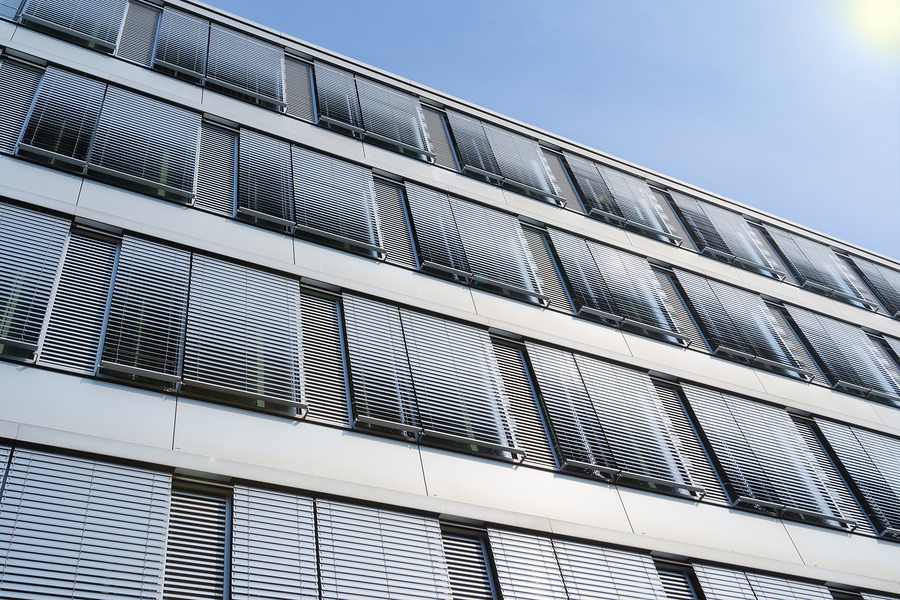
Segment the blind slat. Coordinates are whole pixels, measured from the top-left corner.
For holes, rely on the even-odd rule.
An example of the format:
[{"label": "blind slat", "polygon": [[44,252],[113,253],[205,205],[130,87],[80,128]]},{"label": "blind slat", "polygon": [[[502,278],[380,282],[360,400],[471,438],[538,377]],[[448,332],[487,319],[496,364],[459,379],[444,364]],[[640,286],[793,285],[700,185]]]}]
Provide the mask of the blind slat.
[{"label": "blind slat", "polygon": [[317,106],[320,116],[329,119],[333,119],[359,129],[363,127],[360,103],[353,74],[329,65],[316,61],[314,65],[317,100]]},{"label": "blind slat", "polygon": [[348,388],[342,337],[342,329],[341,304],[337,299],[325,298],[302,293],[302,335],[303,345],[305,393],[309,408],[308,419],[344,426],[348,424],[349,405],[348,400]]},{"label": "blind slat", "polygon": [[455,170],[458,169],[456,158],[446,121],[446,115],[442,112],[427,106],[422,106],[423,116],[432,144],[433,150],[436,155],[435,160],[435,164]]},{"label": "blind slat", "polygon": [[0,65],[0,88],[4,96],[4,101],[0,105],[0,151],[14,154],[26,119],[42,78],[43,71],[11,60],[1,60]]},{"label": "blind slat", "polygon": [[289,57],[285,55],[285,101],[287,105],[287,114],[309,121],[315,121],[312,75],[312,66],[308,63]]},{"label": "blind slat", "polygon": [[431,152],[432,148],[430,137],[418,99],[414,96],[362,77],[355,76],[356,84],[361,111],[363,125],[366,131],[399,143],[410,148]]},{"label": "blind slat", "polygon": [[227,538],[227,502],[225,497],[186,491],[172,490],[165,562],[165,573],[162,600],[222,600],[225,584],[225,568],[227,547],[229,542]]},{"label": "blind slat", "polygon": [[569,600],[554,550],[552,541],[548,538],[499,530],[489,529],[489,537],[502,595],[505,600]]},{"label": "blind slat", "polygon": [[241,129],[239,145],[238,207],[273,217],[281,221],[294,222],[294,207],[292,183],[292,166],[291,145],[287,142],[246,129]]},{"label": "blind slat", "polygon": [[206,73],[208,82],[234,91],[246,93],[254,98],[283,106],[284,80],[284,52],[283,48],[214,23],[210,27],[208,60]]},{"label": "blind slat", "polygon": [[201,78],[205,75],[209,40],[210,25],[209,21],[169,6],[165,6],[160,22],[154,61],[157,65]]},{"label": "blind slat", "polygon": [[204,122],[201,129],[197,190],[194,206],[229,217],[234,217],[236,208],[236,163],[238,138],[234,133]]},{"label": "blind slat", "polygon": [[39,24],[63,31],[89,41],[94,41],[109,49],[115,48],[128,0],[30,0],[23,11],[23,16],[26,20],[30,17]]},{"label": "blind slat", "polygon": [[374,185],[383,245],[387,253],[386,261],[410,268],[418,268],[418,263],[414,247],[404,195],[402,187],[379,179],[374,179]]},{"label": "blind slat", "polygon": [[655,566],[650,556],[567,541],[552,540],[569,600],[619,599],[624,600],[667,600],[666,593]]},{"label": "blind slat", "polygon": [[127,10],[116,54],[121,57],[149,67],[153,61],[154,47],[157,35],[157,24],[160,17],[161,11],[139,2],[129,1]]}]

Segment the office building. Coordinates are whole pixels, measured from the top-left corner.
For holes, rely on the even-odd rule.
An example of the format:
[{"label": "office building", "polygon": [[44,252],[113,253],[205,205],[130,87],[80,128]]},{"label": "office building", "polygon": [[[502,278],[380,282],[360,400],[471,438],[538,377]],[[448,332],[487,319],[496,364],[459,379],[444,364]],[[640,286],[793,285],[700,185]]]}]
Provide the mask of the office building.
[{"label": "office building", "polygon": [[182,0],[0,0],[0,466],[0,598],[337,598],[759,600],[871,600],[900,594],[900,263],[198,3]]}]

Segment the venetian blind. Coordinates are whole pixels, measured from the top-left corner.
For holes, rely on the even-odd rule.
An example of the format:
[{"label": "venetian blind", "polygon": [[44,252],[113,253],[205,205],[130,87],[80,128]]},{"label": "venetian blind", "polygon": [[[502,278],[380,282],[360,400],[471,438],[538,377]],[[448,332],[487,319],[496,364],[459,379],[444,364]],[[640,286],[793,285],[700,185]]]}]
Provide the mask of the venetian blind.
[{"label": "venetian blind", "polygon": [[22,13],[23,19],[79,38],[107,50],[115,49],[128,0],[29,0]]}]

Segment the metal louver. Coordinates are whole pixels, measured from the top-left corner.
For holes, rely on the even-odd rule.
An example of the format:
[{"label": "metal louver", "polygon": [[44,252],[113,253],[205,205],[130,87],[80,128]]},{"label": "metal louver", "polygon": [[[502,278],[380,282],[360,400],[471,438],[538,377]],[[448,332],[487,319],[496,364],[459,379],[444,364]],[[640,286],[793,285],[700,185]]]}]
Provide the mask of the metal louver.
[{"label": "metal louver", "polygon": [[413,433],[421,432],[413,385],[399,310],[393,306],[351,295],[345,294],[343,298],[348,351],[353,390],[354,417],[356,422]]},{"label": "metal louver", "polygon": [[127,235],[123,241],[115,281],[101,364],[101,368],[126,374],[175,383],[180,380],[181,361],[184,345],[184,328],[187,310],[191,259],[191,252],[132,237]]},{"label": "metal louver", "polygon": [[882,348],[859,327],[787,304],[787,311],[809,343],[830,383],[834,386],[872,395],[880,399],[895,402],[900,398],[900,370],[884,352]]},{"label": "metal louver", "polygon": [[112,284],[119,252],[119,244],[89,237],[73,232],[69,237],[64,259],[53,292],[36,358],[39,364],[88,375],[95,375],[99,362],[99,353],[106,326],[112,289]]},{"label": "metal louver", "polygon": [[443,538],[444,555],[446,560],[453,600],[495,600],[493,589],[491,574],[488,565],[484,542],[480,537],[460,534],[444,531]]},{"label": "metal louver", "polygon": [[197,78],[201,78],[205,75],[208,50],[210,24],[207,20],[169,6],[165,6],[160,22],[154,60],[155,65]]},{"label": "metal louver", "polygon": [[691,230],[693,238],[699,251],[754,270],[761,270],[779,279],[785,279],[786,273],[783,266],[760,233],[747,222],[742,215],[676,192],[671,192],[672,199],[683,215]]},{"label": "metal louver", "polygon": [[456,142],[456,147],[461,164],[463,170],[503,179],[502,175],[481,121],[448,109],[446,113],[453,136]]},{"label": "metal louver", "polygon": [[857,267],[866,283],[879,300],[890,316],[900,319],[900,272],[861,258],[853,256],[851,260]]},{"label": "metal louver", "polygon": [[304,374],[306,401],[309,406],[309,420],[347,426],[349,418],[348,389],[342,332],[341,302],[337,299],[301,293],[302,309],[302,335],[304,362]]},{"label": "metal louver", "polygon": [[865,503],[868,516],[882,534],[900,537],[900,468],[896,459],[900,454],[900,440],[858,428],[822,419],[816,418],[816,423],[840,464],[851,479],[859,493],[860,499]]},{"label": "metal louver", "polygon": [[553,540],[553,545],[569,600],[591,600],[599,598],[615,598],[621,600],[668,600],[664,588],[651,557],[647,555],[605,548],[567,541]]},{"label": "metal louver", "polygon": [[401,186],[379,179],[374,179],[374,187],[383,245],[386,252],[386,261],[414,269],[419,267],[415,251],[403,190]]},{"label": "metal louver", "polygon": [[318,588],[315,520],[313,500],[303,496],[240,486],[235,486],[234,493],[232,526],[231,587],[229,597],[235,600],[278,600],[286,598],[318,599]]},{"label": "metal louver", "polygon": [[0,203],[0,253],[4,258],[0,263],[0,343],[4,354],[9,352],[7,345],[29,353],[37,349],[40,334],[65,245],[69,224],[66,220]]},{"label": "metal louver", "polygon": [[128,6],[123,25],[119,43],[115,55],[150,68],[153,62],[154,48],[157,36],[157,25],[160,17],[161,11],[138,1],[130,0]]},{"label": "metal louver", "polygon": [[419,101],[415,96],[362,77],[355,77],[356,89],[360,104],[361,115],[366,137],[374,138],[429,157],[434,157],[428,131]]},{"label": "metal louver", "polygon": [[662,584],[668,600],[697,600],[697,595],[686,571],[678,569],[669,569],[657,562],[657,570],[661,584]]},{"label": "metal louver", "polygon": [[790,354],[786,340],[789,332],[783,330],[775,320],[764,301],[757,294],[691,273],[675,268],[677,279],[685,291],[689,302],[715,355],[721,353],[744,359],[753,364],[779,368],[798,374],[805,378],[811,378],[815,375],[803,369],[797,359]]},{"label": "metal louver", "polygon": [[498,452],[516,455],[519,461],[525,458],[524,452],[516,446],[515,427],[509,416],[509,405],[488,332],[470,326],[401,308],[400,313],[420,420],[423,430],[422,435],[468,446],[473,444]]},{"label": "metal louver", "polygon": [[201,127],[198,174],[197,179],[197,190],[193,207],[209,211],[229,217],[234,217],[236,212],[236,191],[237,187],[236,166],[238,138],[236,134],[232,131],[204,122]]},{"label": "metal louver", "polygon": [[362,120],[362,115],[354,75],[347,71],[316,61],[314,65],[317,102],[319,120],[349,128],[360,133],[364,132]]},{"label": "metal louver", "polygon": [[283,48],[214,23],[210,25],[209,48],[206,75],[206,82],[243,95],[281,107],[287,105],[283,100],[284,52]]},{"label": "metal louver", "polygon": [[446,123],[446,114],[428,106],[421,106],[421,107],[435,156],[435,164],[441,166],[454,170],[458,170],[456,156]]},{"label": "metal louver", "polygon": [[289,227],[294,225],[291,155],[291,147],[288,142],[245,129],[240,129],[238,171],[238,213],[253,219],[260,219],[278,225]]},{"label": "metal louver", "polygon": [[211,393],[228,400],[239,400],[254,407],[267,408],[274,406],[304,416],[307,405],[301,402],[303,385],[301,349],[301,314],[299,285],[297,281],[259,270],[195,254],[192,267],[184,365],[184,384],[194,390]]},{"label": "metal louver", "polygon": [[352,597],[361,600],[389,600],[397,598],[431,600],[451,600],[452,594],[439,523],[433,519],[329,501],[317,500],[316,508],[321,600],[335,600]]},{"label": "metal louver", "polygon": [[583,204],[587,213],[602,216],[608,215],[619,217],[613,204],[614,200],[612,195],[597,166],[593,161],[565,152],[565,159],[573,174],[576,184],[580,190]]},{"label": "metal louver", "polygon": [[163,565],[171,474],[28,450],[16,449],[13,455],[0,508],[0,594],[6,597],[96,597],[98,593],[119,598],[141,600],[160,597],[163,580]]},{"label": "metal louver", "polygon": [[70,35],[109,51],[115,49],[127,3],[127,0],[29,0],[22,13],[22,19]]},{"label": "metal louver", "polygon": [[676,287],[674,280],[674,275],[670,272],[660,268],[651,266],[651,270],[659,284],[661,293],[670,315],[676,325],[678,331],[684,335],[690,343],[692,349],[708,352],[709,348],[704,337],[700,332],[694,319],[687,307],[681,293]]},{"label": "metal louver", "polygon": [[406,190],[419,253],[420,267],[442,271],[457,279],[462,278],[466,280],[472,276],[470,268],[447,194],[409,182],[406,183]]},{"label": "metal louver", "polygon": [[548,538],[499,530],[490,529],[488,533],[500,586],[504,600],[569,600],[554,550],[554,543]]},{"label": "metal louver", "polygon": [[566,201],[567,206],[570,202],[573,206],[578,206],[579,202],[579,197],[566,171],[565,164],[561,155],[546,149],[542,148],[542,153],[550,171],[552,174],[560,194]]},{"label": "metal louver", "polygon": [[626,224],[637,228],[649,233],[662,236],[677,244],[681,243],[682,239],[673,233],[675,229],[673,224],[674,216],[668,213],[645,181],[626,173],[601,165],[596,165],[609,190],[612,200],[611,205],[614,209],[614,215],[626,219]]},{"label": "metal louver", "polygon": [[546,232],[527,226],[522,226],[523,235],[535,264],[543,293],[549,298],[549,307],[568,313],[572,312],[572,305],[555,258]]},{"label": "metal louver", "polygon": [[18,151],[36,155],[42,158],[60,161],[81,167],[85,164],[100,114],[106,89],[105,83],[49,66],[41,82],[36,99],[21,140],[18,145]]},{"label": "metal louver", "polygon": [[0,105],[0,152],[14,153],[27,116],[42,78],[43,70],[37,68],[9,58],[5,56],[0,61],[0,91],[4,95],[4,100]]},{"label": "metal louver", "polygon": [[372,173],[370,169],[297,146],[292,146],[294,217],[296,230],[321,237],[381,255],[386,254],[382,244]]},{"label": "metal louver", "polygon": [[693,567],[707,600],[833,600],[828,588],[822,585],[745,572],[694,563]]},{"label": "metal louver", "polygon": [[825,245],[775,227],[767,226],[766,230],[773,240],[784,261],[801,286],[847,301],[857,302],[872,308],[877,305],[867,297],[865,286],[843,258]]},{"label": "metal louver", "polygon": [[787,513],[795,517],[855,528],[856,523],[842,515],[834,496],[793,422],[784,410],[704,388],[683,384],[682,388],[716,458],[727,476],[735,497],[734,503],[775,512],[776,514]]},{"label": "metal louver", "polygon": [[172,489],[165,560],[165,572],[162,600],[222,600],[226,581],[226,555],[228,547],[228,501],[226,497],[192,491]]},{"label": "metal louver", "polygon": [[178,199],[193,198],[200,130],[202,118],[200,114],[151,98],[113,86],[109,86],[101,113],[89,162],[89,169],[95,172],[158,190],[161,196]]},{"label": "metal louver", "polygon": [[285,101],[287,114],[308,121],[315,121],[315,110],[312,65],[306,62],[285,56]]}]

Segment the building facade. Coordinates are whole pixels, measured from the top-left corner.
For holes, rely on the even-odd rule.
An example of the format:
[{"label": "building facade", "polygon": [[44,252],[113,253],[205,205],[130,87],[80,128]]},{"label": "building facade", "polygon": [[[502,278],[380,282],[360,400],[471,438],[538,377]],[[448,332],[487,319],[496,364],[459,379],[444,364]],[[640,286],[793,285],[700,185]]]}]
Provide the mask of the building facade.
[{"label": "building facade", "polygon": [[900,597],[900,263],[211,8],[185,0],[0,0],[0,597],[493,599],[842,600]]}]

